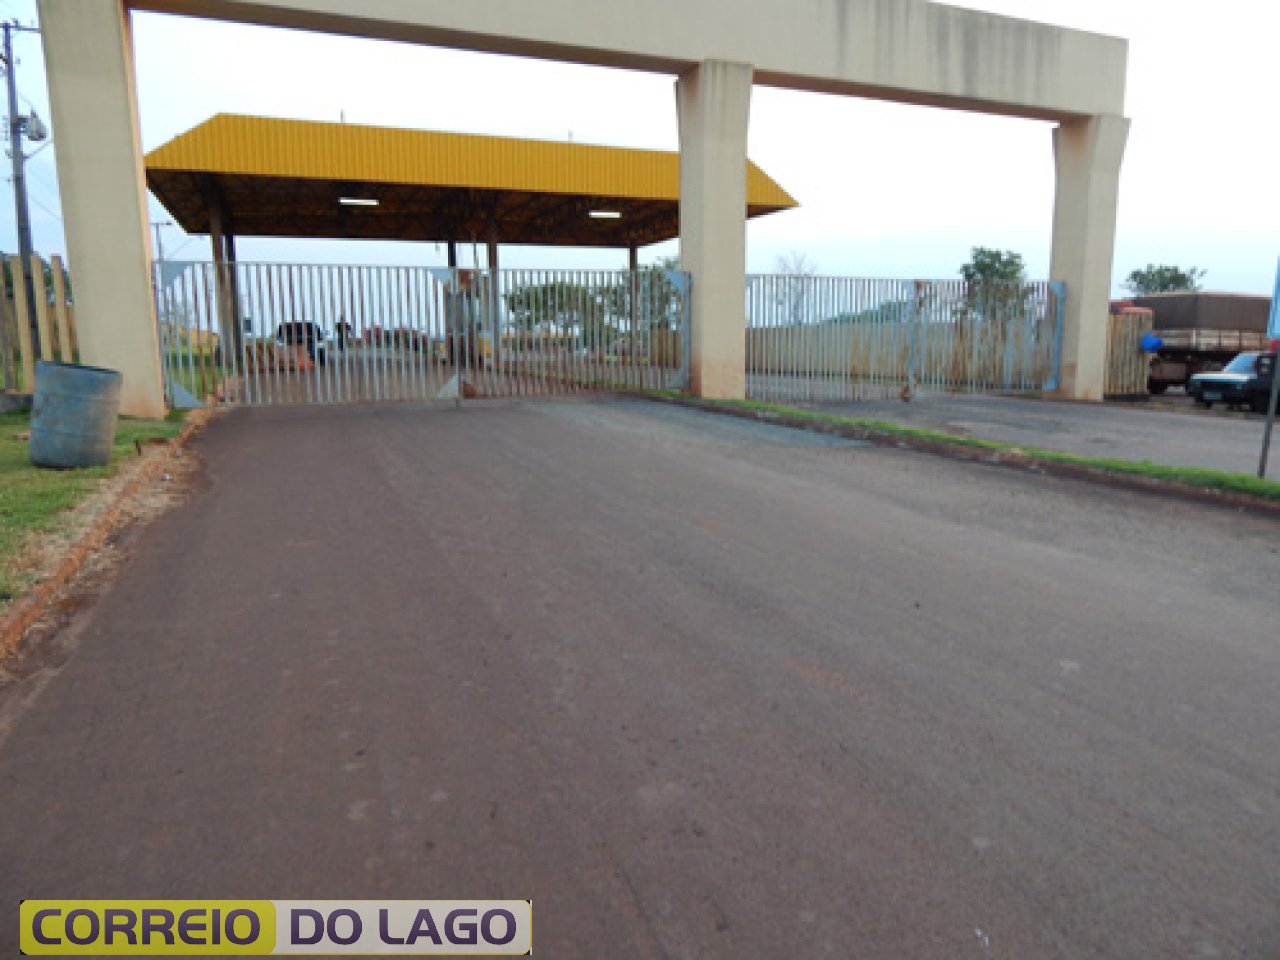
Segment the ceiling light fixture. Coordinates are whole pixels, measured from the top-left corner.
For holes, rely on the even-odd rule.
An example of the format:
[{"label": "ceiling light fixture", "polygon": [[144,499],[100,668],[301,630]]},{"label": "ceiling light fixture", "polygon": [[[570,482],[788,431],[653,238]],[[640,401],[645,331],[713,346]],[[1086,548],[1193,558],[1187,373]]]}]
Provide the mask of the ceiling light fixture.
[{"label": "ceiling light fixture", "polygon": [[594,219],[621,219],[622,215],[620,211],[600,210],[591,210],[589,216]]},{"label": "ceiling light fixture", "polygon": [[368,198],[340,197],[339,204],[347,206],[376,207],[381,203],[378,199]]}]

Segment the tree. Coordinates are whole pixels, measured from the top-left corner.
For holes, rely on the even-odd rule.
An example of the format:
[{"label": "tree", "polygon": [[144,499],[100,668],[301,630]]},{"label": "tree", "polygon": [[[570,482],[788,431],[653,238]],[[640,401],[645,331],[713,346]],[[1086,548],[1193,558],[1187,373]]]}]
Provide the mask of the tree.
[{"label": "tree", "polygon": [[528,332],[575,332],[582,329],[603,314],[604,308],[598,292],[591,287],[560,280],[518,287],[505,295],[511,325],[517,329]]},{"label": "tree", "polygon": [[1018,253],[979,246],[971,248],[971,260],[960,267],[960,273],[966,284],[962,300],[952,307],[953,318],[957,324],[966,325],[1000,322],[1008,323],[1024,317],[1034,300],[1034,289],[1027,284],[1025,266],[1022,256]]},{"label": "tree", "polygon": [[[635,292],[640,323],[651,330],[672,330],[680,327],[684,312],[683,298],[679,288],[669,279],[669,272],[680,270],[679,258],[669,257],[638,268],[635,281]],[[613,288],[609,304],[610,312],[623,327],[630,324],[632,287],[629,282]]]},{"label": "tree", "polygon": [[1022,256],[1016,252],[999,250],[979,246],[971,249],[971,260],[960,267],[959,272],[965,281],[971,283],[988,283],[992,282],[1025,283],[1025,267]]},{"label": "tree", "polygon": [[784,310],[791,324],[804,324],[808,300],[811,292],[812,280],[816,275],[816,267],[804,252],[794,250],[789,253],[778,256],[776,263],[776,271],[780,276],[776,295],[778,303]]},{"label": "tree", "polygon": [[1184,270],[1176,266],[1148,264],[1145,268],[1132,270],[1123,286],[1135,295],[1143,295],[1166,292],[1200,290],[1199,282],[1205,275],[1207,271],[1194,267]]},{"label": "tree", "polygon": [[874,307],[851,313],[847,312],[834,316],[830,322],[838,324],[899,324],[907,322],[913,315],[914,302],[910,300],[891,300]]}]

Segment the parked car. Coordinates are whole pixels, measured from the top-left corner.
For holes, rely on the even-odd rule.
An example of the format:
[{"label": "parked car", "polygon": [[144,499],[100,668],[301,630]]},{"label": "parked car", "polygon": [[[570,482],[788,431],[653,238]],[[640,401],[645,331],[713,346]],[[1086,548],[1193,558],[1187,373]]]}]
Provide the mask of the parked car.
[{"label": "parked car", "polygon": [[317,324],[310,322],[287,322],[279,325],[275,335],[276,344],[282,347],[304,345],[309,359],[320,366],[326,365],[328,358],[328,346],[324,332]]},{"label": "parked car", "polygon": [[1265,412],[1268,405],[1276,354],[1252,351],[1239,354],[1220,371],[1195,374],[1190,379],[1188,390],[1197,404],[1209,408],[1215,403],[1222,403],[1234,407],[1246,407],[1256,412]]}]

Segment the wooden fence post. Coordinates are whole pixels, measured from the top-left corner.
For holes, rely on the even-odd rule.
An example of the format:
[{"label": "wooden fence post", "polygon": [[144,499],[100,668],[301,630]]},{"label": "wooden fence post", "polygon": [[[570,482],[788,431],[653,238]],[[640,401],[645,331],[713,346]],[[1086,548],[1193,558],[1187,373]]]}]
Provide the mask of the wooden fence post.
[{"label": "wooden fence post", "polygon": [[51,329],[47,288],[45,282],[44,263],[38,254],[31,254],[31,273],[33,280],[36,319],[40,342],[40,360],[51,361],[55,359],[55,347]]},{"label": "wooden fence post", "polygon": [[1126,308],[1117,314],[1111,314],[1108,319],[1108,352],[1104,395],[1108,397],[1119,397],[1135,398],[1147,395],[1148,389],[1149,359],[1140,346],[1143,335],[1151,331],[1153,324],[1152,311],[1140,308]]},{"label": "wooden fence post", "polygon": [[67,304],[65,274],[61,256],[55,255],[50,258],[50,263],[53,283],[54,313],[56,317],[60,358],[63,362],[70,363],[76,362],[71,335],[71,322]]},{"label": "wooden fence post", "polygon": [[0,338],[0,343],[3,347],[4,355],[0,364],[0,373],[3,377],[3,392],[18,392],[18,377],[14,360],[18,341],[13,302],[8,296],[0,297],[0,322],[3,326],[4,336]]},{"label": "wooden fence post", "polygon": [[22,268],[22,260],[20,255],[11,255],[9,259],[11,271],[22,375],[22,392],[34,392],[35,362],[26,293],[25,279]]}]

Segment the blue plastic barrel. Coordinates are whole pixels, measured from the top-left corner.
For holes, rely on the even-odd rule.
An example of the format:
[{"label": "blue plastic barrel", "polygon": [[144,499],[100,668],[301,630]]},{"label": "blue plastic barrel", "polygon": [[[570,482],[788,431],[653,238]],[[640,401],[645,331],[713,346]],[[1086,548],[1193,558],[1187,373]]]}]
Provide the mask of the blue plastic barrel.
[{"label": "blue plastic barrel", "polygon": [[109,462],[116,428],[123,378],[117,371],[83,365],[40,361],[36,366],[29,448],[29,461],[38,466],[61,468],[81,468],[105,465]]}]

